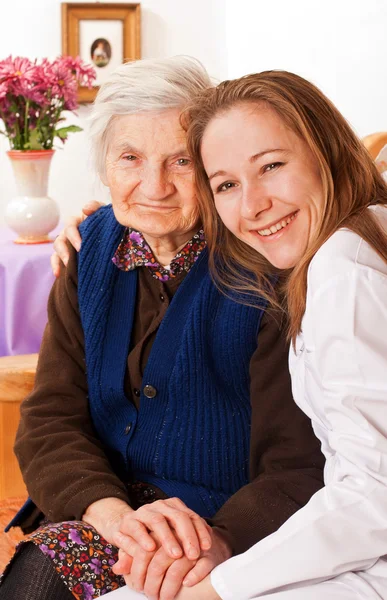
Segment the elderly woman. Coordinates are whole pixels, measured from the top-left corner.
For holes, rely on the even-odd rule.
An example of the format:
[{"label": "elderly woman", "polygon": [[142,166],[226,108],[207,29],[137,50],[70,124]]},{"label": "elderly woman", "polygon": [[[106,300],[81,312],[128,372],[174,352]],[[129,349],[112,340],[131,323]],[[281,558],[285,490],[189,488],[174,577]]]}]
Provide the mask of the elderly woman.
[{"label": "elderly woman", "polygon": [[225,267],[218,275],[224,284],[235,283],[235,275],[249,257],[256,278],[250,282],[259,294],[266,294],[274,305],[278,300],[265,286],[265,277],[270,265],[287,273],[286,297],[291,334],[290,367],[295,401],[310,418],[326,457],[325,486],[280,528],[246,552],[215,568],[210,578],[178,594],[179,600],[249,600],[255,598],[274,600],[387,600],[387,187],[367,151],[337,109],[315,86],[293,73],[269,71],[222,83],[216,90],[207,91],[192,109],[188,143],[197,168],[197,181],[207,231],[216,231],[223,243],[220,254],[216,236],[209,238],[210,250]]},{"label": "elderly woman", "polygon": [[[23,404],[15,450],[32,500],[14,521],[33,531],[8,568],[0,588],[0,598],[54,600],[95,598],[126,584],[117,573],[130,574],[129,583],[149,597],[165,600],[174,598],[182,584],[191,585],[202,579],[214,566],[270,534],[306,502],[321,485],[322,456],[308,420],[292,402],[287,367],[287,344],[276,314],[264,313],[265,301],[253,298],[250,306],[242,306],[235,290],[226,298],[212,282],[193,180],[193,167],[179,119],[181,111],[196,94],[211,85],[205,70],[196,61],[186,58],[130,63],[119,68],[101,89],[93,110],[91,131],[99,174],[111,191],[112,205],[102,208],[81,225],[82,246],[78,257],[72,249],[68,265],[53,287],[49,302],[49,320],[42,346],[34,391]],[[123,558],[113,572],[118,548]]]}]

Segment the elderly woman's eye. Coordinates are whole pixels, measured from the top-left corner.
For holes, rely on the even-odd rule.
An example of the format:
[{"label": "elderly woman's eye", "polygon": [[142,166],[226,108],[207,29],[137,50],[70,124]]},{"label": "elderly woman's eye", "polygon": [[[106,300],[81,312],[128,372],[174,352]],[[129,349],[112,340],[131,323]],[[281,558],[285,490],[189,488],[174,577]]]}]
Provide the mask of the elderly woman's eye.
[{"label": "elderly woman's eye", "polygon": [[130,155],[125,155],[122,157],[123,159],[128,161],[132,161],[136,160],[137,157],[133,155],[132,155],[128,154]]},{"label": "elderly woman's eye", "polygon": [[176,162],[177,165],[180,166],[186,166],[191,164],[191,163],[190,159],[184,158],[179,158]]},{"label": "elderly woman's eye", "polygon": [[224,192],[237,186],[236,185],[236,184],[232,182],[226,182],[222,184],[216,189],[216,191],[217,193]]}]

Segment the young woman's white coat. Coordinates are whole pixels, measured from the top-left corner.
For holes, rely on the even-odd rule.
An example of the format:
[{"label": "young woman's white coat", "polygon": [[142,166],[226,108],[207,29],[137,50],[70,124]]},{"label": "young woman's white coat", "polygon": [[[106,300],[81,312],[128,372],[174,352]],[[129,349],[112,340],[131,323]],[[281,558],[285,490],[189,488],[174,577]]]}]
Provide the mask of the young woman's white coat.
[{"label": "young woman's white coat", "polygon": [[[217,567],[211,575],[212,584],[223,600],[244,600],[268,596],[268,600],[286,600],[387,599],[387,265],[358,235],[344,229],[336,232],[317,252],[309,267],[306,309],[295,351],[290,350],[290,368],[295,401],[310,418],[326,458],[325,487],[314,495],[307,505],[290,518],[279,530],[244,553]],[[387,231],[387,208],[380,206],[371,209]]]}]

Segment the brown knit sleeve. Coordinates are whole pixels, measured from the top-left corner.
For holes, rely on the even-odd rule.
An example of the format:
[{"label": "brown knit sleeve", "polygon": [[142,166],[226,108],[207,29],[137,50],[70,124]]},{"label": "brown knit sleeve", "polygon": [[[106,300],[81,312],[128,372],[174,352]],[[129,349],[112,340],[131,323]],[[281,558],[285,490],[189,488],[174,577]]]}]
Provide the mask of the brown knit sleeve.
[{"label": "brown knit sleeve", "polygon": [[60,277],[54,284],[48,301],[48,321],[41,346],[34,390],[24,401],[21,408],[21,419],[16,439],[15,450],[29,494],[35,503],[48,519],[55,521],[80,519],[88,506],[95,501],[109,496],[128,500],[124,485],[114,473],[94,430],[89,412],[83,334],[78,307],[77,290],[77,263],[75,250],[70,247],[70,259],[66,269],[62,268]]},{"label": "brown knit sleeve", "polygon": [[291,515],[308,502],[310,498],[323,484],[322,472],[324,461],[319,442],[314,435],[309,418],[296,406],[292,397],[288,361],[289,346],[286,340],[286,326],[280,327],[278,315],[266,313],[262,320],[258,340],[258,347],[252,358],[250,365],[252,420],[251,424],[250,467],[251,483],[243,487],[230,498],[209,523],[219,528],[231,546],[234,555],[245,551],[260,540],[277,530]]}]

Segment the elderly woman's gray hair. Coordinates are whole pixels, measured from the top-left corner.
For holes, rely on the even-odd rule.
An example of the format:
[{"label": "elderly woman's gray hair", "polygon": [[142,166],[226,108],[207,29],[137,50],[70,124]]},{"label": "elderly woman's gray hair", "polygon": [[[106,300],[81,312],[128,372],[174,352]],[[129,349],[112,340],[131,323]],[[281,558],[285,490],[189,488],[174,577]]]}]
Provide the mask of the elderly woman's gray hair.
[{"label": "elderly woman's gray hair", "polygon": [[125,63],[116,69],[101,87],[95,101],[90,119],[90,133],[95,164],[100,175],[104,174],[109,127],[113,119],[118,116],[147,111],[160,111],[175,108],[184,108],[199,93],[212,85],[210,78],[203,65],[196,59],[186,56],[178,56],[162,59],[148,59]]}]

